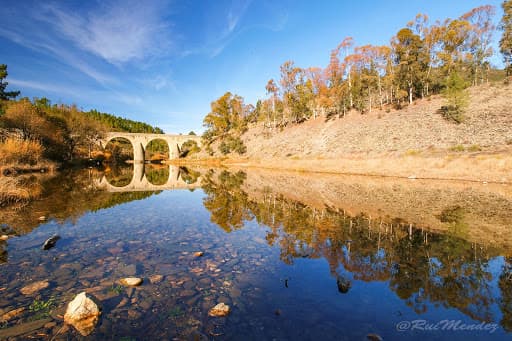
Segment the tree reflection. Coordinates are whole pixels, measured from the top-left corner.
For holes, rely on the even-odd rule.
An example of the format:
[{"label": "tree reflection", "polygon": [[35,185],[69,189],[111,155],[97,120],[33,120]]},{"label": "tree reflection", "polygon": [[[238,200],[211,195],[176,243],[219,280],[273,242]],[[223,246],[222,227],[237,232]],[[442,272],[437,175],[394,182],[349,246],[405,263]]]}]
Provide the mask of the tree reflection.
[{"label": "tree reflection", "polygon": [[[323,258],[327,260],[332,275],[340,292],[345,293],[357,283],[352,281],[387,281],[391,289],[417,313],[425,313],[432,304],[455,308],[475,320],[489,322],[496,318],[493,314],[493,306],[500,305],[503,314],[502,325],[509,331],[512,327],[512,268],[510,258],[501,275],[494,273],[489,264],[493,251],[462,239],[466,229],[464,211],[458,207],[448,207],[438,218],[448,225],[449,233],[437,234],[421,229],[398,218],[392,219],[388,217],[377,218],[362,214],[351,217],[342,210],[329,207],[318,209],[273,193],[269,188],[264,189],[261,196],[256,199],[251,198],[241,189],[246,175],[241,172],[234,174],[223,171],[218,175],[212,171],[207,175],[204,189],[207,195],[204,201],[205,206],[211,213],[211,220],[228,232],[243,227],[244,221],[254,219],[260,224],[271,228],[266,237],[268,245],[279,245],[280,257],[285,264],[292,264],[296,258]],[[492,284],[494,279],[499,279],[499,286],[503,294],[502,301]]]}]

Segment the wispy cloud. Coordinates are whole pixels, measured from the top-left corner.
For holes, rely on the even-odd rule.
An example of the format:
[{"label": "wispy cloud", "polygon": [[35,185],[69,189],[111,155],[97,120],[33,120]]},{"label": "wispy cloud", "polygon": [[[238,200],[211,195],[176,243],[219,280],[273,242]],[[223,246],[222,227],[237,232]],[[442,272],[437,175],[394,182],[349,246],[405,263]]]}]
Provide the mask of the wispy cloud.
[{"label": "wispy cloud", "polygon": [[96,55],[113,64],[137,61],[165,52],[172,46],[170,36],[170,28],[163,16],[163,9],[166,5],[166,1],[158,1],[144,2],[135,0],[123,1],[117,0],[106,4],[103,4],[91,10],[84,15],[79,15],[54,4],[44,5],[38,19],[46,22],[81,49]]}]

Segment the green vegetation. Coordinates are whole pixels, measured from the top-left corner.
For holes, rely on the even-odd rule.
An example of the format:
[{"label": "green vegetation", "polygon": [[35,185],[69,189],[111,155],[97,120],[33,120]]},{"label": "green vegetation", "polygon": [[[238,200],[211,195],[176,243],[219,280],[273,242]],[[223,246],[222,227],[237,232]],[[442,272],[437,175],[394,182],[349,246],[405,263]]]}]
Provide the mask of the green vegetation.
[{"label": "green vegetation", "polygon": [[466,90],[466,84],[463,78],[459,74],[457,71],[453,71],[448,77],[445,83],[445,87],[443,91],[443,95],[445,96],[447,102],[447,106],[443,106],[441,109],[443,117],[448,120],[452,121],[458,124],[464,120],[464,109],[468,106],[469,100],[469,96]]},{"label": "green vegetation", "polygon": [[508,76],[512,75],[512,0],[505,0],[502,4],[504,14],[500,23],[500,29],[504,32],[500,40],[500,52],[502,53]]},{"label": "green vegetation", "polygon": [[[466,87],[484,84],[501,79],[503,71],[491,69],[489,60],[493,53],[491,43],[495,27],[493,23],[494,7],[485,5],[473,9],[458,18],[430,23],[427,14],[419,14],[392,37],[389,45],[381,46],[365,45],[356,47],[351,37],[346,38],[331,52],[329,65],[324,69],[314,67],[302,68],[295,65],[293,61],[286,61],[281,65],[279,81],[272,79],[265,86],[267,98],[258,100],[255,107],[244,105],[241,97],[227,93],[212,103],[212,110],[204,119],[205,132],[203,136],[206,148],[211,154],[215,153],[211,145],[216,141],[218,150],[223,154],[245,152],[240,137],[250,124],[260,124],[269,133],[278,131],[291,124],[299,124],[307,120],[321,118],[327,120],[344,117],[349,111],[357,111],[363,114],[377,108],[388,112],[394,107],[398,109],[411,104],[416,99],[429,98],[430,95],[444,93],[448,104],[439,111],[448,120],[458,123],[462,122],[465,108],[468,102]],[[511,62],[512,51],[510,47],[512,43],[511,1],[504,1],[503,6],[505,13],[500,27],[505,31],[501,43],[501,50],[508,66]]]},{"label": "green vegetation", "polygon": [[[192,140],[186,140],[182,145],[180,149],[181,153],[180,157],[185,157],[197,153],[201,150],[196,141]],[[188,135],[192,135],[194,134],[190,134]]]},{"label": "green vegetation", "polygon": [[243,100],[240,96],[231,94],[230,92],[226,92],[223,96],[211,103],[211,112],[205,116],[203,124],[207,128],[203,135],[203,142],[207,149],[211,149],[210,145],[216,141],[220,141],[219,150],[224,154],[235,152],[241,154],[245,152],[242,142],[239,137],[247,128],[247,122],[246,118],[253,109],[251,105],[245,105]]},{"label": "green vegetation", "polygon": [[[8,74],[7,69],[7,65],[3,64],[0,64],[0,101],[3,101],[16,98],[20,93],[19,91],[6,91],[6,88],[8,84],[8,82],[4,81]],[[1,114],[1,109],[0,112]]]},{"label": "green vegetation", "polygon": [[117,295],[119,295],[124,291],[124,287],[120,285],[112,284],[113,285],[109,288],[109,292],[111,292]]},{"label": "green vegetation", "polygon": [[56,300],[53,296],[46,300],[41,300],[35,299],[31,304],[29,307],[29,311],[36,314],[32,317],[33,320],[37,320],[45,318],[49,316],[51,311],[55,308],[56,304]]}]

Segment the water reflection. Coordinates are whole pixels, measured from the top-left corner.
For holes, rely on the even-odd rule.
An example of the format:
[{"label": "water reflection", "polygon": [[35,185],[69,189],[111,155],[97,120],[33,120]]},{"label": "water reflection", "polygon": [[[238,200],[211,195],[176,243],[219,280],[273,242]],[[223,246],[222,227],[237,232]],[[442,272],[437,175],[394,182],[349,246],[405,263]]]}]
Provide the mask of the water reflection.
[{"label": "water reflection", "polygon": [[[395,293],[419,314],[426,313],[430,307],[442,306],[456,308],[474,320],[488,322],[499,320],[499,312],[494,308],[499,304],[503,318],[501,323],[505,329],[510,330],[512,275],[508,258],[498,271],[489,263],[496,260],[501,263],[498,251],[491,247],[469,242],[461,237],[465,236],[468,228],[464,210],[459,206],[450,207],[444,210],[438,218],[449,225],[448,234],[433,233],[404,222],[401,218],[373,219],[363,213],[350,217],[341,208],[325,207],[321,209],[312,208],[298,201],[290,200],[266,187],[260,200],[254,200],[241,188],[246,177],[244,172],[232,173],[225,171],[218,173],[212,171],[203,178],[203,187],[207,196],[204,200],[204,205],[211,213],[211,220],[227,232],[243,228],[247,220],[256,220],[260,225],[270,227],[266,239],[269,245],[279,245],[281,261],[292,265],[296,259],[307,258],[311,259],[322,258],[327,260],[333,280],[340,293],[347,293],[355,281],[385,281]],[[499,279],[499,290],[495,285]]]},{"label": "water reflection", "polygon": [[[179,339],[213,337],[239,339],[248,335],[261,339],[363,339],[366,333],[378,331],[386,339],[408,338],[413,334],[396,334],[394,323],[406,319],[429,318],[458,318],[466,322],[499,322],[503,329],[492,336],[498,339],[512,330],[512,259],[509,239],[494,240],[512,221],[512,201],[507,189],[492,191],[453,186],[449,188],[432,184],[369,181],[315,175],[217,170],[195,170],[170,166],[139,165],[123,169],[68,171],[40,182],[40,199],[22,207],[0,209],[0,234],[22,236],[0,242],[0,262],[3,276],[0,280],[0,315],[20,306],[28,307],[34,298],[20,295],[20,288],[34,281],[50,278],[51,288],[35,297],[42,301],[57,295],[59,309],[64,309],[72,293],[89,290],[102,299],[104,312],[101,324],[92,338],[118,337]],[[233,313],[228,319],[213,320],[206,314],[218,301],[232,305]],[[119,276],[143,276],[145,285],[135,290],[126,290],[116,285]],[[41,250],[42,242],[56,232],[61,231],[62,239],[52,250]],[[9,328],[33,318],[33,312],[28,310],[0,326]],[[415,334],[422,338],[449,339],[449,334]],[[200,185],[203,191],[163,191],[167,189],[193,189]],[[60,326],[47,328],[48,336],[56,332]],[[194,251],[205,251],[204,257],[193,257]],[[74,338],[73,329],[63,336]]]}]

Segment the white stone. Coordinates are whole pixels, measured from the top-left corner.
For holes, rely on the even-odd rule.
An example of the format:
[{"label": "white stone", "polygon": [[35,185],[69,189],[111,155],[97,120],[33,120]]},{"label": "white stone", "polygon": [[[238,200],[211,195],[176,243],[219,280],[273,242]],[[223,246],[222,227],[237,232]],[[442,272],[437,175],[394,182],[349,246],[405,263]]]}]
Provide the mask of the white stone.
[{"label": "white stone", "polygon": [[228,315],[230,311],[230,307],[224,303],[219,303],[209,311],[208,315],[212,317],[223,317]]},{"label": "white stone", "polygon": [[93,300],[88,297],[84,291],[75,297],[68,305],[64,318],[65,322],[72,325],[81,335],[86,336],[92,333],[99,319],[101,313],[98,307]]}]

